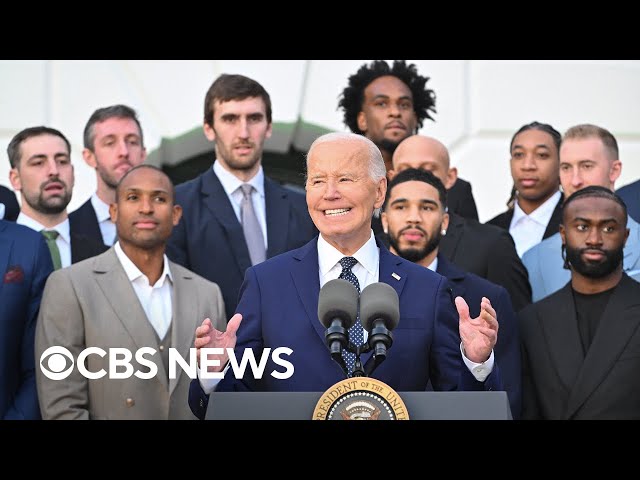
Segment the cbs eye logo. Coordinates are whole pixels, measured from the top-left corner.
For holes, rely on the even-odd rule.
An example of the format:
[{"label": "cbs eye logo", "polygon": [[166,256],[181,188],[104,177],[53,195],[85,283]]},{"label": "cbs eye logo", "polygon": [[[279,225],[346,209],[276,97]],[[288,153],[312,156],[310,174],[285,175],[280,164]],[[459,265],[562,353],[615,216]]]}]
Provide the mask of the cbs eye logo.
[{"label": "cbs eye logo", "polygon": [[[43,374],[48,378],[52,380],[62,380],[68,377],[72,372],[74,365],[74,360],[70,351],[62,346],[53,346],[46,349],[42,354],[40,358],[40,367]],[[67,358],[70,362],[69,367],[65,369]]]}]

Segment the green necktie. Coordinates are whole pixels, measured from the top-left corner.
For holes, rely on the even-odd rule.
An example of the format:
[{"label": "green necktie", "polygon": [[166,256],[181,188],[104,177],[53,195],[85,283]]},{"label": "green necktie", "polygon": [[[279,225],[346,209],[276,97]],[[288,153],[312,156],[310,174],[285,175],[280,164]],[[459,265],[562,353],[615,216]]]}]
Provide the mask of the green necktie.
[{"label": "green necktie", "polygon": [[61,261],[60,252],[56,242],[56,238],[60,235],[57,231],[53,230],[42,230],[41,232],[45,238],[48,247],[50,251],[51,257],[53,262],[54,270],[61,269]]}]

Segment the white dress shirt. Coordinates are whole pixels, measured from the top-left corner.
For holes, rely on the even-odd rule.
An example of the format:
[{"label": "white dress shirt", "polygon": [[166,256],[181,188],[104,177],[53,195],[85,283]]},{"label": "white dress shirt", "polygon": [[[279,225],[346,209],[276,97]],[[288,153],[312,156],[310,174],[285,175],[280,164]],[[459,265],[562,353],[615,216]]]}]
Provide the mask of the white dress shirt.
[{"label": "white dress shirt", "polygon": [[168,256],[164,255],[164,267],[161,275],[157,282],[153,285],[149,285],[149,280],[129,258],[125,253],[118,241],[114,246],[114,250],[132,286],[149,321],[158,335],[161,341],[167,332],[171,322],[172,316],[172,278],[167,257]]},{"label": "white dress shirt", "polygon": [[44,226],[37,221],[21,212],[20,212],[18,217],[16,223],[26,226],[38,232],[45,230],[54,230],[58,232],[58,236],[56,239],[56,244],[58,247],[60,253],[61,267],[63,268],[71,265],[71,254],[70,231],[70,226],[68,218],[56,226],[48,228]]},{"label": "white dress shirt", "polygon": [[2,219],[4,218],[5,210],[5,206],[4,204],[0,202],[0,219]]},{"label": "white dress shirt", "polygon": [[559,190],[548,199],[530,214],[526,214],[520,207],[517,201],[515,202],[513,218],[510,224],[509,231],[515,243],[518,256],[521,258],[524,253],[532,247],[541,242],[554,210],[561,197]]},{"label": "white dress shirt", "polygon": [[111,221],[109,210],[109,205],[100,199],[95,192],[91,197],[91,203],[96,214],[102,236],[103,243],[108,246],[112,246],[116,240],[116,228],[115,223]]},{"label": "white dress shirt", "polygon": [[251,196],[253,207],[262,231],[266,250],[268,246],[267,237],[266,212],[264,181],[264,173],[261,165],[255,176],[247,182],[242,181],[226,170],[216,161],[213,165],[213,169],[229,199],[239,222],[242,223],[241,212],[241,205],[243,198],[243,194],[240,187],[245,183],[252,185],[255,189]]}]

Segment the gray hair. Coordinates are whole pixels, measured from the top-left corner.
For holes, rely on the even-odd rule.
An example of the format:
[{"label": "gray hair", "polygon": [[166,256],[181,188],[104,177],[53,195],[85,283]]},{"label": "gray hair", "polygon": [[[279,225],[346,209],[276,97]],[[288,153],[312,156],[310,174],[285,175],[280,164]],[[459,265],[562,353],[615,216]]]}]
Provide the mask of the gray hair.
[{"label": "gray hair", "polygon": [[308,171],[308,159],[316,146],[324,143],[335,142],[342,142],[359,141],[366,145],[369,152],[369,173],[374,182],[386,177],[386,167],[381,153],[378,147],[369,139],[359,134],[344,132],[331,132],[317,138],[311,145],[307,154],[306,166]]}]

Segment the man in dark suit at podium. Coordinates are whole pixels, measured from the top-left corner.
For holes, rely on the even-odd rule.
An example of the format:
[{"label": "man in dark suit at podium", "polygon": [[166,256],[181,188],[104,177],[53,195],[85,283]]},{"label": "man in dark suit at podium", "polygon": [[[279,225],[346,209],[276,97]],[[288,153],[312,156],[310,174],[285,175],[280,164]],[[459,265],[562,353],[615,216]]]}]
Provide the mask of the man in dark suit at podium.
[{"label": "man in dark suit at podium", "polygon": [[[383,158],[375,144],[361,135],[346,133],[331,133],[321,137],[312,144],[307,157],[307,206],[321,235],[299,249],[277,256],[247,270],[238,306],[224,333],[213,330],[207,318],[196,331],[195,348],[235,347],[235,355],[239,360],[248,348],[259,358],[264,348],[290,347],[292,351],[289,360],[294,366],[294,373],[288,379],[277,379],[265,373],[261,379],[253,378],[248,370],[243,379],[236,379],[229,367],[222,381],[201,377],[191,382],[189,402],[195,416],[204,419],[210,391],[258,390],[263,391],[323,391],[344,378],[343,370],[331,357],[325,342],[325,330],[318,319],[318,296],[322,285],[347,273],[363,289],[368,285],[380,281],[391,285],[399,295],[400,323],[393,332],[394,344],[386,360],[371,375],[399,391],[422,391],[430,380],[436,390],[503,390],[493,351],[497,336],[496,314],[488,299],[482,301],[480,317],[471,319],[467,305],[462,298],[456,298],[457,313],[445,277],[392,254],[376,240],[371,229],[371,219],[374,209],[381,207],[385,197],[387,181]],[[229,358],[225,354],[214,358],[221,363],[209,370],[221,372]],[[265,372],[282,369],[272,361],[268,360]],[[372,356],[370,352],[362,356],[363,364]]]},{"label": "man in dark suit at podium", "polygon": [[268,93],[258,82],[245,76],[223,74],[215,80],[207,92],[204,104],[204,132],[207,139],[215,143],[216,160],[212,167],[196,178],[176,187],[176,202],[183,207],[183,215],[178,226],[174,229],[167,247],[168,258],[216,284],[221,288],[228,318],[234,314],[245,269],[281,253],[305,245],[317,232],[310,218],[302,195],[279,185],[265,175],[261,164],[264,142],[272,133],[271,101]]}]

